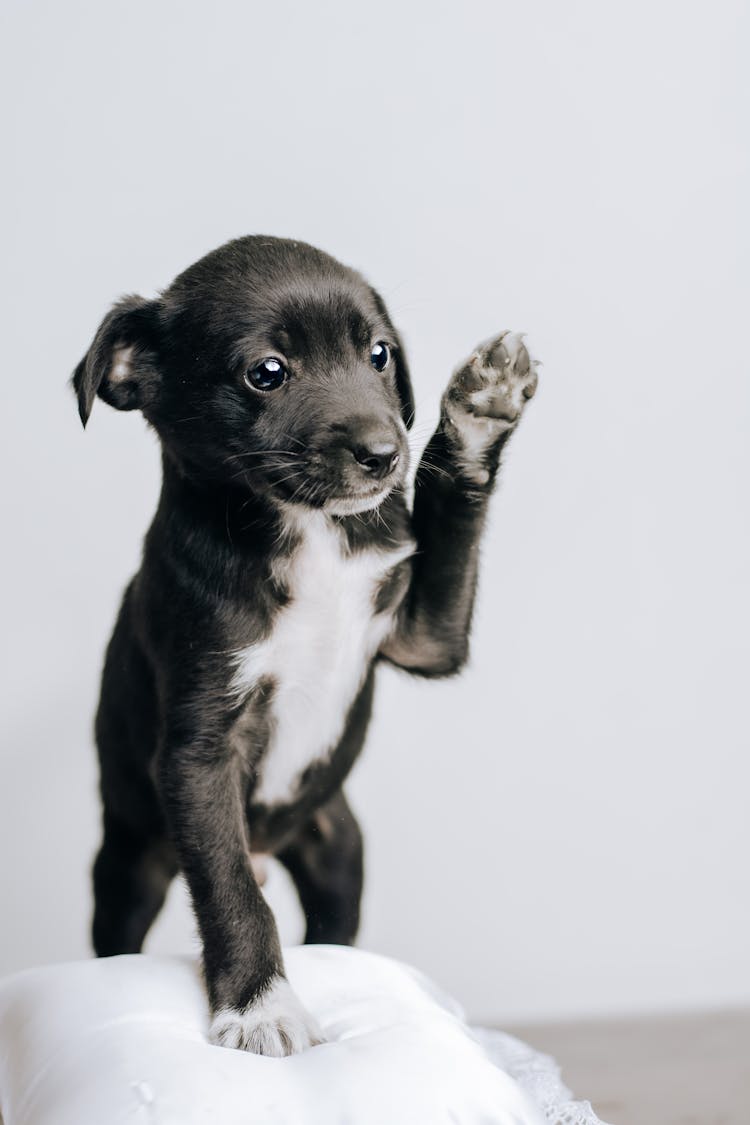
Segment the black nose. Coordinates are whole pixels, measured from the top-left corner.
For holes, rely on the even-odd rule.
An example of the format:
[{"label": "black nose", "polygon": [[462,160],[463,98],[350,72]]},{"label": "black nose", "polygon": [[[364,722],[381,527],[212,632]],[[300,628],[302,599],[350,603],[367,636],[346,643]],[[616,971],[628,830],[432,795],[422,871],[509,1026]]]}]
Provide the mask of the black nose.
[{"label": "black nose", "polygon": [[380,480],[392,473],[398,463],[400,455],[396,446],[388,442],[371,442],[367,444],[359,444],[352,447],[352,451],[356,460],[369,475],[375,479]]}]

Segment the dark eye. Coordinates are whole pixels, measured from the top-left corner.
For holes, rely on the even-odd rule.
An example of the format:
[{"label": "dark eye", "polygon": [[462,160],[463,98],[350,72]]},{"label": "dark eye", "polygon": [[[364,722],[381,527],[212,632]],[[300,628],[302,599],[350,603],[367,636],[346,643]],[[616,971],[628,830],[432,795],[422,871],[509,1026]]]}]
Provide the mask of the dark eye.
[{"label": "dark eye", "polygon": [[378,341],[372,348],[370,357],[370,361],[377,371],[382,372],[387,365],[390,359],[390,350],[387,344]]},{"label": "dark eye", "polygon": [[256,366],[245,373],[245,382],[256,390],[267,391],[275,390],[285,382],[288,375],[286,368],[279,360],[273,357],[269,357]]}]

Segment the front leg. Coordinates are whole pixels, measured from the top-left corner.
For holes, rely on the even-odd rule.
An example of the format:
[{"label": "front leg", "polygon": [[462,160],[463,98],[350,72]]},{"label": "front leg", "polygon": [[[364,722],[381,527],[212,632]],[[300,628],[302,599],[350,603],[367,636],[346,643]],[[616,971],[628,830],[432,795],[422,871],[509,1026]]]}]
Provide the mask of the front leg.
[{"label": "front leg", "polygon": [[519,422],[525,403],[534,395],[537,384],[536,364],[530,357],[521,336],[506,331],[479,346],[455,371],[442,400],[440,423],[425,450],[416,475],[413,524],[417,545],[410,584],[394,629],[381,648],[381,656],[400,666],[422,675],[450,675],[465,663],[477,579],[479,543],[503,448]]},{"label": "front leg", "polygon": [[204,970],[213,1020],[209,1035],[214,1043],[263,1055],[286,1056],[322,1041],[322,1033],[290,988],[284,973],[281,950],[275,922],[252,871],[244,800],[245,776],[237,755],[219,745],[199,748],[181,746],[163,754],[160,766],[160,786],[170,828],[189,887],[203,943]]}]

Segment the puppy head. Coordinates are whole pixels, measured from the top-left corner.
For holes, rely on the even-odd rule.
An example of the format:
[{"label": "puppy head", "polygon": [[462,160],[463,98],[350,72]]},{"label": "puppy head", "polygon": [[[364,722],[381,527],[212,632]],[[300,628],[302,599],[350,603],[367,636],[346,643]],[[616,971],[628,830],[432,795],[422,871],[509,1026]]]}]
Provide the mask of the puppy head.
[{"label": "puppy head", "polygon": [[140,409],[159,435],[166,454],[186,476],[207,482],[217,482],[345,515],[377,506],[394,487],[403,484],[408,460],[406,433],[414,413],[411,384],[402,346],[381,298],[357,273],[305,243],[250,236],[225,245],[186,270],[157,300],[126,297],[110,311],[72,377],[84,426],[97,395],[117,409]]}]

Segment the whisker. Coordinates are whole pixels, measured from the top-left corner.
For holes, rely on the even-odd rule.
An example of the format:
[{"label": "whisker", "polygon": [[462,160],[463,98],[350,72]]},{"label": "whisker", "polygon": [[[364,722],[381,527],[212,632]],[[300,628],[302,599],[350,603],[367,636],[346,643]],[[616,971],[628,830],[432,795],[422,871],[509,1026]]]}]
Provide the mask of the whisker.
[{"label": "whisker", "polygon": [[[270,462],[257,466],[251,466],[250,470],[258,468],[262,470],[278,470],[290,468],[289,464],[285,462],[280,462],[276,463]],[[244,467],[230,476],[229,480],[235,480],[242,476],[248,483],[247,471],[247,467]]]},{"label": "whisker", "polygon": [[277,485],[293,479],[296,477],[300,476],[301,470],[296,470],[280,478],[274,479],[273,483]]},{"label": "whisker", "polygon": [[305,443],[294,435],[290,434],[286,432],[282,432],[281,436],[285,439],[290,441],[295,442],[299,445],[304,449],[306,448]]},{"label": "whisker", "polygon": [[280,455],[297,458],[301,455],[289,450],[277,449],[270,449],[266,450],[248,451],[242,453],[232,454],[225,458],[223,464],[235,460],[241,460],[253,457],[262,457],[274,455]]}]

